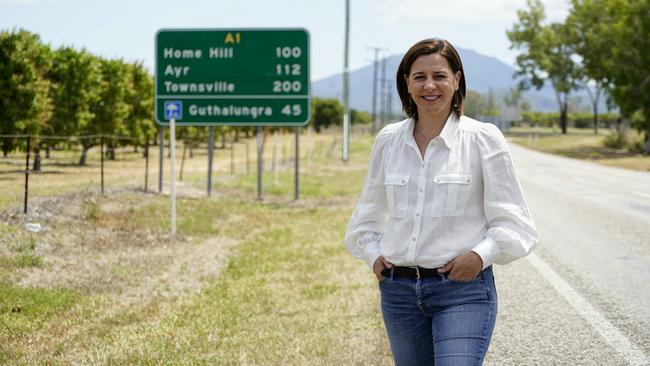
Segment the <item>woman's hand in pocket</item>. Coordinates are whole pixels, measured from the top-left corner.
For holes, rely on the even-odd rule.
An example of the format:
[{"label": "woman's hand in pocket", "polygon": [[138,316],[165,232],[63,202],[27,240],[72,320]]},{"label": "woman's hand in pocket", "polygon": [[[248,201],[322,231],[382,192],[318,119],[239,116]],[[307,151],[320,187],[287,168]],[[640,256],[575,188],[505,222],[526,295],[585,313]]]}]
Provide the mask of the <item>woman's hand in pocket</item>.
[{"label": "woman's hand in pocket", "polygon": [[481,258],[475,251],[470,251],[453,259],[444,266],[437,269],[439,273],[447,273],[447,278],[456,281],[471,281],[477,278],[478,275],[482,269],[483,263]]},{"label": "woman's hand in pocket", "polygon": [[392,269],[394,266],[393,264],[386,260],[383,256],[379,256],[374,263],[373,268],[373,270],[379,282],[380,281],[384,279],[384,277],[381,273],[384,268]]}]

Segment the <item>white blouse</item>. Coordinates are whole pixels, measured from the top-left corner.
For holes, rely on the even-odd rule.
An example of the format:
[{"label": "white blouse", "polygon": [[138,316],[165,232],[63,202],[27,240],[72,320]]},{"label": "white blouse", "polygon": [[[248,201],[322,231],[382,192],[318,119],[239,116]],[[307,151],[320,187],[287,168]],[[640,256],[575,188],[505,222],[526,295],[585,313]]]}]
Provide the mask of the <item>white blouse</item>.
[{"label": "white blouse", "polygon": [[438,137],[430,141],[422,158],[413,136],[414,121],[409,119],[386,126],[378,134],[371,153],[365,185],[349,223],[344,242],[352,255],[365,261],[371,269],[378,256],[382,256],[395,265],[434,268],[442,267],[452,259],[471,250],[481,256],[484,269],[493,263],[505,264],[530,253],[537,244],[537,232],[522,191],[505,138],[495,125],[480,122],[464,116],[459,120],[452,114]]}]

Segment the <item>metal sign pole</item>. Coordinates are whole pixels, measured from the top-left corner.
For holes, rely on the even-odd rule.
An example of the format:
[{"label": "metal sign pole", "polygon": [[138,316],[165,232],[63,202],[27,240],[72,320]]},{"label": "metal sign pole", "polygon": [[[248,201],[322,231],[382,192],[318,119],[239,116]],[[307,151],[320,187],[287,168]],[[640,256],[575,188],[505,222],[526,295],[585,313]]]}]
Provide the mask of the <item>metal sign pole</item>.
[{"label": "metal sign pole", "polygon": [[175,180],[175,118],[171,118],[170,123],[170,171],[171,176],[170,185],[171,211],[171,234],[174,235],[176,234],[176,203]]},{"label": "metal sign pole", "polygon": [[263,163],[263,156],[262,158],[263,150],[263,131],[262,127],[258,126],[257,129],[257,161],[257,196],[256,200],[261,202],[262,198],[262,185]]},{"label": "metal sign pole", "polygon": [[159,147],[159,177],[158,192],[162,194],[163,182],[163,172],[164,140],[164,126],[160,126]]},{"label": "metal sign pole", "polygon": [[296,127],[295,130],[295,166],[294,189],[294,199],[295,201],[299,200],[299,173],[300,149],[299,145],[300,127]]},{"label": "metal sign pole", "polygon": [[345,5],[345,29],[344,62],[343,85],[343,100],[344,104],[343,127],[343,139],[342,143],[343,147],[342,156],[342,161],[347,162],[349,158],[349,128],[350,124],[349,97],[349,37],[350,19],[349,15],[350,11],[350,4],[349,0],[346,0]]},{"label": "metal sign pole", "polygon": [[211,198],[212,180],[213,159],[214,149],[214,126],[209,126],[208,147],[208,171],[207,192],[207,196]]}]

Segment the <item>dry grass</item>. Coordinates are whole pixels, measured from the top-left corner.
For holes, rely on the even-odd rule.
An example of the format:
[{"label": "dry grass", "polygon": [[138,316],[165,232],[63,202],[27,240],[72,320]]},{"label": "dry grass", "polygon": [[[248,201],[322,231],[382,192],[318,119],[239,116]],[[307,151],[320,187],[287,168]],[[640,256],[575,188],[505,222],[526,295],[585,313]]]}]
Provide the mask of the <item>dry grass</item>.
[{"label": "dry grass", "polygon": [[[0,278],[0,364],[127,364],[294,365],[382,365],[391,362],[380,318],[375,280],[362,263],[351,258],[340,242],[354,199],[361,187],[365,164],[342,164],[334,157],[338,152],[333,135],[322,137],[321,149],[312,149],[310,173],[303,181],[303,201],[291,202],[292,182],[290,173],[282,172],[274,191],[265,191],[265,202],[254,204],[253,176],[220,176],[212,199],[205,199],[200,159],[188,162],[184,185],[180,186],[178,209],[178,237],[169,237],[168,199],[164,196],[143,193],[133,188],[120,188],[102,196],[91,190],[34,198],[29,216],[23,216],[17,206],[5,208],[0,225]],[[364,161],[372,139],[365,137],[354,145],[353,159]],[[31,234],[23,228],[26,222],[40,222],[46,231]],[[38,264],[16,261],[24,253],[41,259]],[[124,184],[129,184],[128,172],[117,172],[114,177],[124,177]],[[70,180],[81,179],[70,172]],[[228,167],[229,160],[219,162]]]},{"label": "dry grass", "polygon": [[[561,134],[559,130],[547,128],[513,128],[508,133],[509,140],[518,144],[537,150],[572,158],[589,160],[606,165],[622,168],[641,171],[650,171],[650,156],[645,156],[622,149],[615,149],[604,147],[603,138],[613,132],[601,129],[598,135],[594,135],[593,130],[569,128],[566,135]],[[629,139],[636,140],[641,138],[639,134],[630,131]]]},{"label": "dry grass", "polygon": [[[66,151],[53,151],[50,160],[42,159],[42,170],[38,172],[31,172],[29,180],[29,203],[38,198],[85,191],[95,193],[100,191],[101,183],[101,169],[98,148],[89,149],[88,162],[86,166],[75,165],[79,157]],[[254,138],[242,139],[235,143],[226,142],[225,148],[221,148],[221,142],[217,140],[213,168],[213,176],[217,179],[227,180],[245,176],[254,176],[256,169],[256,143]],[[131,146],[118,151],[116,161],[104,161],[104,186],[107,193],[126,189],[131,190],[145,190],[145,170],[146,164],[141,152],[135,154]],[[25,189],[25,158],[24,153],[16,152],[6,158],[0,158],[0,210],[12,207],[22,207]],[[340,136],[337,131],[327,131],[322,134],[303,132],[300,142],[301,146],[301,170],[303,174],[312,170],[314,165],[336,160],[340,154]],[[184,181],[194,183],[205,193],[207,178],[207,153],[205,144],[201,149],[195,149],[192,158],[187,148],[186,161],[182,162],[183,148],[182,142],[178,142],[176,148],[176,172],[177,182]],[[276,171],[280,174],[284,173],[289,174],[293,171],[294,143],[295,138],[293,134],[268,135],[265,145],[264,154],[265,170],[270,171],[273,166],[274,154]],[[147,185],[147,191],[158,192],[159,158],[159,147],[151,146],[150,151]],[[169,160],[165,159],[163,166],[163,190],[169,190],[170,165]],[[170,152],[166,148],[162,156],[167,157]]]}]

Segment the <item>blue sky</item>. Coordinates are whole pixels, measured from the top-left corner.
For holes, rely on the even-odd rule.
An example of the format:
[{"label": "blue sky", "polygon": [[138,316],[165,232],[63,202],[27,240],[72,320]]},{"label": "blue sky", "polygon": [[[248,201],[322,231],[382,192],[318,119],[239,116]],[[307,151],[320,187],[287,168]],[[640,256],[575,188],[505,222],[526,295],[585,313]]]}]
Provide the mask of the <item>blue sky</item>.
[{"label": "blue sky", "polygon": [[[315,80],[340,72],[343,67],[344,15],[345,0],[318,1],[314,0],[189,0],[185,1],[167,0],[154,1],[122,0],[105,1],[97,0],[0,0],[0,29],[24,28],[41,36],[43,40],[55,47],[70,45],[78,49],[84,48],[97,55],[109,58],[122,58],[128,61],[142,60],[152,71],[154,63],[154,35],[159,28],[178,28],[299,27],[309,29],[311,45],[311,79]],[[511,50],[505,33],[516,20],[516,11],[525,7],[525,0],[351,0],[350,68],[355,69],[370,63],[374,55],[367,47],[383,47],[389,55],[402,53],[415,42],[428,37],[446,38],[458,47],[472,49],[480,53],[495,57],[512,65],[517,54]],[[546,0],[545,4],[548,20],[561,22],[566,16],[569,6],[568,0]]]}]

